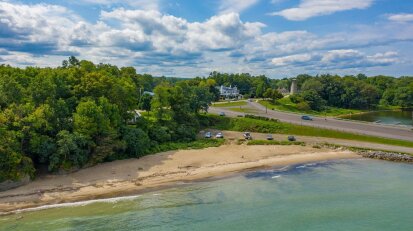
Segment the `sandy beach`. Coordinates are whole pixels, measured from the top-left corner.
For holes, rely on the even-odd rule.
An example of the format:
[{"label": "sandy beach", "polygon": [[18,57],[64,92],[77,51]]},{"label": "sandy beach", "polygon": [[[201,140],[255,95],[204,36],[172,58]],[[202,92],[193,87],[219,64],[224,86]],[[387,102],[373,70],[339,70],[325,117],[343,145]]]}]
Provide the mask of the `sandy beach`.
[{"label": "sandy beach", "polygon": [[251,169],[269,167],[347,158],[358,158],[358,154],[348,151],[324,149],[316,149],[309,146],[254,146],[230,144],[218,147],[196,150],[171,151],[148,156],[142,158],[117,161],[102,164],[75,172],[67,175],[49,175],[41,177],[26,185],[9,191],[0,192],[0,212],[3,213],[16,210],[46,205],[95,199],[134,194],[148,190],[156,189],[160,187],[176,185],[177,183],[228,175],[234,173]]}]

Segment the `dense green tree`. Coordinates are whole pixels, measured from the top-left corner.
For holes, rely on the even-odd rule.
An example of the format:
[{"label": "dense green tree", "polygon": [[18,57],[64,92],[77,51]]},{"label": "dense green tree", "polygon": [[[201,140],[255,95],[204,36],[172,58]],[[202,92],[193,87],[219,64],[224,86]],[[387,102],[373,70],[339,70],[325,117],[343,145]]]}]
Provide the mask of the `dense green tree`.
[{"label": "dense green tree", "polygon": [[74,56],[70,56],[68,60],[69,65],[73,67],[76,67],[80,65],[80,63],[78,59]]},{"label": "dense green tree", "polygon": [[75,132],[76,133],[71,133],[63,129],[57,136],[57,151],[53,153],[50,157],[49,170],[54,171],[61,169],[69,170],[75,168],[79,168],[88,162],[89,144],[87,137]]},{"label": "dense green tree", "polygon": [[103,136],[109,133],[110,127],[110,122],[111,122],[109,118],[105,116],[101,107],[96,104],[94,100],[89,100],[79,103],[73,116],[74,120],[74,131],[90,139],[95,139],[99,137],[99,136]]},{"label": "dense green tree", "polygon": [[302,92],[302,94],[301,94],[306,103],[308,103],[308,104],[312,110],[320,111],[324,109],[326,104],[326,102],[317,92],[313,90],[309,90],[309,91]]},{"label": "dense green tree", "polygon": [[0,77],[0,108],[2,108],[6,107],[11,104],[15,103],[19,103],[22,99],[23,95],[23,89],[21,85],[11,76],[3,74],[4,75]]},{"label": "dense green tree", "polygon": [[317,93],[321,93],[322,92],[324,87],[323,85],[318,79],[314,78],[309,78],[311,79],[307,79],[303,84],[301,88],[302,91],[306,91],[313,90],[317,92]]},{"label": "dense green tree", "polygon": [[413,87],[409,86],[405,87],[402,87],[398,88],[394,95],[393,104],[398,106],[406,108],[413,107]]},{"label": "dense green tree", "polygon": [[144,110],[148,112],[151,110],[151,102],[153,97],[149,94],[143,94],[141,97],[138,107],[143,110]]},{"label": "dense green tree", "polygon": [[269,88],[264,92],[263,96],[266,98],[269,98],[273,101],[271,102],[276,102],[276,100],[283,98],[283,96],[277,89],[273,89]]},{"label": "dense green tree", "polygon": [[13,132],[7,131],[2,127],[0,127],[0,182],[7,180],[18,180],[25,176],[33,176],[34,172],[34,169],[31,158],[25,156],[20,152],[18,147],[19,145],[17,141],[18,139]]},{"label": "dense green tree", "polygon": [[201,110],[205,112],[207,112],[210,104],[214,100],[215,96],[210,91],[209,87],[205,87],[195,86],[190,88],[189,89],[190,93],[188,99],[189,99],[190,109],[193,113],[198,114]]},{"label": "dense green tree", "polygon": [[148,134],[141,129],[140,128],[136,128],[126,127],[123,132],[123,139],[126,143],[128,156],[135,157],[139,157],[144,155],[149,150],[151,143]]},{"label": "dense green tree", "polygon": [[170,97],[171,87],[167,85],[163,84],[156,86],[154,90],[155,95],[152,100],[151,107],[154,112],[156,119],[162,124],[164,124],[167,120],[171,118],[170,105]]}]

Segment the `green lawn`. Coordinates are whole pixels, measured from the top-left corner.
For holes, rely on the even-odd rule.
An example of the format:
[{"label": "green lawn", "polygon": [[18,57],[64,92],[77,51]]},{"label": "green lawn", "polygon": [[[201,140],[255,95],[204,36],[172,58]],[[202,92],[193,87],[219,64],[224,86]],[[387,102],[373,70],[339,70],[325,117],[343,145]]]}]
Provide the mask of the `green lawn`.
[{"label": "green lawn", "polygon": [[216,107],[228,107],[243,106],[247,105],[248,104],[244,101],[235,101],[235,102],[219,103],[215,103],[211,106]]},{"label": "green lawn", "polygon": [[292,102],[291,101],[289,97],[284,97],[276,102],[275,104],[269,101],[265,100],[260,100],[259,103],[264,106],[267,106],[268,109],[273,109],[283,111],[293,112],[297,113],[313,115],[324,116],[333,116],[331,117],[338,116],[352,114],[361,113],[359,112],[364,112],[363,110],[351,109],[345,109],[332,107],[328,107],[326,111],[317,111],[311,110],[305,111],[298,109],[296,104]]},{"label": "green lawn", "polygon": [[334,138],[361,141],[407,147],[413,147],[413,142],[409,141],[400,140],[378,137],[362,135],[351,133],[331,130],[306,126],[296,125],[287,123],[271,121],[266,121],[248,118],[236,118],[222,117],[211,115],[209,115],[212,127],[222,130],[244,131],[266,133],[273,133],[309,136]]}]

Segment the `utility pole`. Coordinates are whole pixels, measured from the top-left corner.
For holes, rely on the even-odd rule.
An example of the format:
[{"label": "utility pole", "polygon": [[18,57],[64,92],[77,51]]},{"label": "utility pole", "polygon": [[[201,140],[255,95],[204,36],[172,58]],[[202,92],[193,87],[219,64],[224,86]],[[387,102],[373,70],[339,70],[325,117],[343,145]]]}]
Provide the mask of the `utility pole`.
[{"label": "utility pole", "polygon": [[139,88],[139,99],[138,106],[141,102],[142,96],[142,88],[143,87]]}]

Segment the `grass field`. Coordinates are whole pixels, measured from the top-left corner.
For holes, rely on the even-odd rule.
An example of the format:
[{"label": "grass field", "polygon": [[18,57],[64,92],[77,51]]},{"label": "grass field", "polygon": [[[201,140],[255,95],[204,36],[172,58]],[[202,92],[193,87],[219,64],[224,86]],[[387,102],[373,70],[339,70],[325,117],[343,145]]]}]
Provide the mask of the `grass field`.
[{"label": "grass field", "polygon": [[293,112],[297,113],[314,115],[323,116],[328,116],[332,117],[344,115],[354,114],[363,112],[367,112],[366,111],[354,109],[345,109],[332,107],[328,107],[327,110],[323,111],[318,111],[310,110],[304,111],[297,108],[297,104],[291,102],[290,97],[286,97],[279,100],[275,103],[265,100],[260,100],[259,103],[264,106],[265,106],[270,109],[273,109],[283,111]]},{"label": "grass field", "polygon": [[235,102],[219,103],[215,103],[211,106],[216,107],[228,107],[243,106],[247,105],[248,104],[244,101],[233,101]]},{"label": "grass field", "polygon": [[413,142],[379,137],[369,136],[345,132],[305,126],[291,124],[287,123],[271,121],[266,121],[248,118],[235,118],[221,117],[213,115],[208,115],[213,122],[211,123],[212,127],[222,130],[245,131],[265,133],[273,133],[297,135],[321,137],[335,138],[340,139],[352,140],[399,146],[408,147],[413,147]]}]

